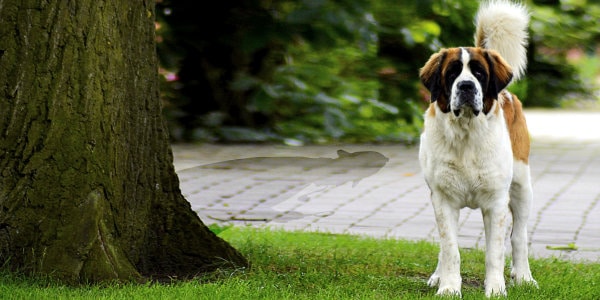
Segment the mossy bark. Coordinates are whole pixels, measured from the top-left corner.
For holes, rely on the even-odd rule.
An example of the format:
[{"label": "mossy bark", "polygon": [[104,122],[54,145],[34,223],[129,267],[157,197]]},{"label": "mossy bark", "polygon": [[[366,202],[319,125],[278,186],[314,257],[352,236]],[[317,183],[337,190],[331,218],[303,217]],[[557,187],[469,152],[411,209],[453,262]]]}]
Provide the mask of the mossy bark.
[{"label": "mossy bark", "polygon": [[88,281],[141,279],[151,276],[191,276],[225,266],[244,266],[248,263],[238,252],[207,229],[181,194],[160,106],[154,36],[154,0],[131,1],[59,0],[39,1],[4,0],[0,4],[0,263],[13,270],[49,274],[67,281]]}]

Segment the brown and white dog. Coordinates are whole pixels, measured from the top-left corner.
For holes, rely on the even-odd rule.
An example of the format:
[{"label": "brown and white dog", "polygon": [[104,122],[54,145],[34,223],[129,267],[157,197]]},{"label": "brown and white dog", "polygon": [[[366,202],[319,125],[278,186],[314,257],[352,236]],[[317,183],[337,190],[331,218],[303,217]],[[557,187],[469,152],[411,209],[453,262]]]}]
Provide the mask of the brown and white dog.
[{"label": "brown and white dog", "polygon": [[444,49],[432,55],[420,72],[421,81],[431,93],[431,103],[425,114],[425,125],[420,144],[419,157],[426,181],[430,189],[440,240],[440,250],[437,268],[427,283],[431,286],[439,285],[437,294],[461,295],[460,257],[457,240],[459,212],[462,207],[480,208],[483,216],[486,242],[485,275],[485,296],[506,295],[504,273],[505,247],[504,243],[510,212],[513,220],[511,237],[512,251],[512,265],[511,276],[516,284],[529,283],[537,285],[531,274],[528,258],[527,221],[532,202],[532,191],[528,161],[530,146],[529,135],[521,104],[517,97],[505,89],[512,81],[522,76],[526,66],[527,29],[529,14],[524,6],[506,1],[482,2],[476,17],[475,47],[464,47]]}]

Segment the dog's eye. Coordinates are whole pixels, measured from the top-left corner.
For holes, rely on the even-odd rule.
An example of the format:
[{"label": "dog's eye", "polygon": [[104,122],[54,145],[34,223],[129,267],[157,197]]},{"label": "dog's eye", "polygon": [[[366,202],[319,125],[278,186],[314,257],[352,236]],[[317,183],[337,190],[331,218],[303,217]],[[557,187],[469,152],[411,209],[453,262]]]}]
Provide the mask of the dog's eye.
[{"label": "dog's eye", "polygon": [[462,69],[462,65],[457,64],[453,64],[449,69],[447,72],[447,79],[448,83],[452,83],[458,76],[460,73]]},{"label": "dog's eye", "polygon": [[450,83],[454,81],[458,76],[459,75],[455,72],[453,72],[449,74],[448,77],[448,82],[450,82]]},{"label": "dog's eye", "polygon": [[485,79],[486,75],[486,74],[481,66],[477,64],[472,64],[474,65],[471,65],[472,74],[479,80],[481,81]]}]

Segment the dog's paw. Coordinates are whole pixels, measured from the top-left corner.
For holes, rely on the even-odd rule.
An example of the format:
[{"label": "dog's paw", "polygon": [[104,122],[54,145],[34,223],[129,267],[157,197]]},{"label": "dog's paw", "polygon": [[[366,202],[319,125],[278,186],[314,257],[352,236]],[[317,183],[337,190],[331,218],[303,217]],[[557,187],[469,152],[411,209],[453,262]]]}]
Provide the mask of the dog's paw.
[{"label": "dog's paw", "polygon": [[447,285],[445,286],[440,286],[440,288],[438,290],[436,295],[441,296],[448,296],[461,298],[462,296],[460,289],[460,287],[458,287]]},{"label": "dog's paw", "polygon": [[496,284],[486,284],[485,290],[485,294],[487,298],[494,297],[506,297],[507,295],[506,289],[504,283],[500,283]]},{"label": "dog's paw", "polygon": [[520,272],[512,271],[511,274],[512,283],[515,285],[531,285],[537,287],[535,288],[539,288],[537,281],[535,280],[531,274],[531,272]]},{"label": "dog's paw", "polygon": [[437,273],[433,273],[430,277],[427,283],[429,287],[434,287],[439,285],[440,277]]},{"label": "dog's paw", "polygon": [[461,276],[448,276],[442,279],[440,275],[435,271],[431,276],[428,281],[428,285],[431,287],[439,286],[438,290],[436,294],[439,296],[448,296],[462,298],[461,291]]}]

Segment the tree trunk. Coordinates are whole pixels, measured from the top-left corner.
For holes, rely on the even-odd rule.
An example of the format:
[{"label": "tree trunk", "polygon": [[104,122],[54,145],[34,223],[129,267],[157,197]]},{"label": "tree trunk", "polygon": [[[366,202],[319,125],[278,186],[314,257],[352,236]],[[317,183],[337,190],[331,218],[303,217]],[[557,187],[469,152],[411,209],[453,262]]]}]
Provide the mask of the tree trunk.
[{"label": "tree trunk", "polygon": [[0,263],[13,270],[49,274],[68,281],[92,281],[170,276],[186,277],[224,267],[246,266],[247,262],[238,252],[207,229],[181,194],[160,106],[154,36],[154,0],[126,1],[71,0],[28,1],[0,0],[0,147]]}]

